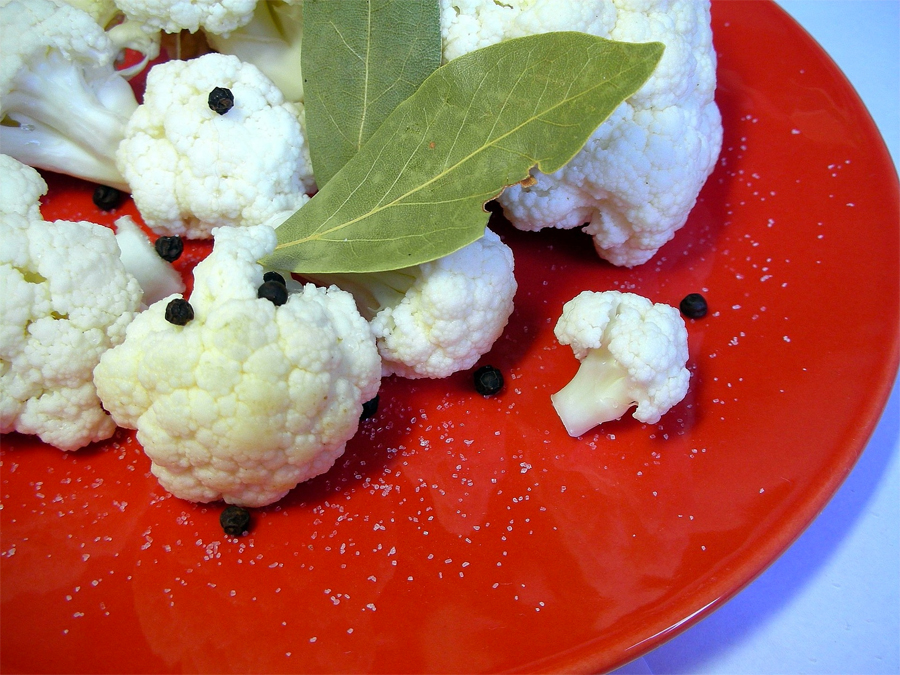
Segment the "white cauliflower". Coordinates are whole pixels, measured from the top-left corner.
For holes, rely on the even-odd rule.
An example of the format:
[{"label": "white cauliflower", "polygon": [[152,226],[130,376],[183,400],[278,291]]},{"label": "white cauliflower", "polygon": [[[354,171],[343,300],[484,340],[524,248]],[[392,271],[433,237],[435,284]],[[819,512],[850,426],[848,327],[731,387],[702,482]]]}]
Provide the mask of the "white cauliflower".
[{"label": "white cauliflower", "polygon": [[499,4],[489,0],[442,0],[442,25],[445,59],[506,39],[551,30],[575,30],[625,42],[661,41],[666,47],[661,62],[643,87],[614,111],[566,166],[549,176],[533,170],[536,183],[527,187],[516,185],[507,189],[498,200],[511,223],[520,230],[536,231],[548,227],[566,229],[584,226],[600,256],[616,265],[633,266],[646,262],[685,222],[720,152],[722,135],[721,118],[714,100],[716,55],[713,48],[708,0],[595,0],[564,4],[551,0],[511,0]]},{"label": "white cauliflower", "polygon": [[184,29],[193,33],[201,29],[213,33],[228,33],[250,21],[258,0],[116,0],[116,3],[128,18],[149,27],[171,33],[177,33]]},{"label": "white cauliflower", "polygon": [[9,214],[17,214],[29,220],[42,220],[39,199],[47,193],[48,187],[41,175],[34,169],[5,154],[0,154],[0,217]]},{"label": "white cauliflower", "polygon": [[357,430],[363,404],[376,396],[380,382],[381,364],[369,326],[356,309],[352,296],[336,288],[323,289],[310,284],[288,294],[283,305],[258,296],[264,271],[255,261],[274,250],[276,240],[272,227],[217,228],[212,253],[194,270],[194,289],[189,302],[194,317],[182,326],[165,319],[170,302],[184,303],[177,295],[152,305],[130,325],[124,343],[105,354],[95,372],[95,382],[103,403],[119,426],[134,428],[162,486],[177,497],[200,502],[222,500],[244,506],[261,506],[275,502],[297,484],[328,470]]},{"label": "white cauliflower", "polygon": [[111,436],[116,426],[102,408],[92,381],[92,373],[103,352],[123,341],[126,329],[141,304],[141,287],[122,265],[113,231],[94,223],[58,221],[52,222],[11,212],[0,213],[0,332],[0,433],[17,432],[39,436],[41,440],[68,452]]},{"label": "white cauliflower", "polygon": [[129,189],[116,167],[115,154],[127,121],[138,105],[130,85],[114,67],[117,50],[105,32],[89,14],[58,0],[0,0],[0,144],[3,152],[31,166],[66,174],[125,190]]},{"label": "white cauliflower", "polygon": [[490,0],[440,0],[443,58],[445,62],[479,49],[510,39],[547,32],[575,30],[604,37],[616,20],[616,6],[609,0],[580,0],[576,2],[560,2],[556,0],[512,0],[501,2]]},{"label": "white cauliflower", "polygon": [[[302,178],[312,172],[306,168],[303,150],[304,138],[294,105],[285,102],[280,90],[253,65],[243,63],[235,56],[208,54],[189,61],[172,61],[155,66],[148,75],[144,101],[131,118],[117,154],[117,164],[131,187],[132,195],[146,225],[156,233],[208,239],[213,228],[223,226],[252,226],[264,223],[276,213],[296,210],[308,200]],[[234,99],[233,107],[222,115],[209,106],[209,94],[217,87],[229,89]]]},{"label": "white cauliflower", "polygon": [[654,424],[666,412],[683,399],[687,392],[690,374],[686,367],[688,356],[687,333],[683,319],[675,308],[661,303],[654,304],[643,296],[615,291],[597,292],[585,291],[566,303],[554,332],[560,344],[570,345],[580,365],[575,377],[550,399],[570,436],[580,436],[596,425],[619,418],[630,408],[637,405],[632,417],[642,422]]},{"label": "white cauliflower", "polygon": [[352,293],[362,314],[369,318],[383,362],[383,375],[395,374],[408,378],[441,378],[470,367],[484,354],[488,352],[505,327],[513,309],[513,299],[517,288],[512,250],[493,232],[486,228],[484,237],[445,257],[414,267],[381,273],[320,275],[309,277],[319,283],[332,283]]},{"label": "white cauliflower", "polygon": [[133,65],[118,70],[123,77],[130,78],[143,70],[151,60],[159,56],[160,46],[160,31],[127,18],[113,0],[62,0],[65,2],[89,14],[106,32],[118,52],[118,58],[122,57],[125,49],[131,49],[141,54],[143,58]]}]

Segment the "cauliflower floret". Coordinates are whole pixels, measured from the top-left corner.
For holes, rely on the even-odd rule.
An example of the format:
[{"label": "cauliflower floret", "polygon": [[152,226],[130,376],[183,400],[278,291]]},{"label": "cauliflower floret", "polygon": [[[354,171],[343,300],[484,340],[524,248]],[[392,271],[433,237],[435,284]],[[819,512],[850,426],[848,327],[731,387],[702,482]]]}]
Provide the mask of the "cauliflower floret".
[{"label": "cauliflower floret", "polygon": [[61,1],[51,0],[0,0],[0,122],[0,145],[5,153],[31,166],[71,175],[126,190],[127,186],[115,164],[115,152],[124,132],[125,123],[138,105],[129,83],[113,68],[117,50],[107,35],[90,15]]},{"label": "cauliflower floret", "polygon": [[104,29],[122,58],[125,49],[130,49],[142,54],[143,58],[138,63],[118,71],[123,77],[130,78],[143,70],[149,62],[157,57],[160,51],[160,31],[149,26],[145,27],[138,22],[127,18],[113,0],[62,0],[88,14]]},{"label": "cauliflower floret", "polygon": [[171,33],[177,33],[184,29],[193,33],[201,29],[213,33],[228,33],[250,21],[258,0],[116,0],[116,3],[128,18],[149,27]]},{"label": "cauliflower floret", "polygon": [[369,318],[383,362],[383,375],[395,374],[408,378],[441,378],[470,367],[484,354],[488,352],[505,327],[513,309],[513,299],[517,288],[512,250],[493,232],[486,228],[484,237],[445,257],[414,267],[382,273],[314,275],[309,278],[321,284],[334,284],[353,294],[363,315]]},{"label": "cauliflower floret", "polygon": [[[530,186],[516,185],[507,189],[498,200],[513,226],[531,232],[550,227],[566,229],[582,227],[592,236],[598,255],[614,264],[631,267],[645,262],[682,227],[718,157],[722,138],[721,116],[714,100],[716,55],[713,48],[708,0],[597,0],[563,6],[551,0],[510,0],[499,5],[489,0],[445,0],[442,9],[445,59],[510,37],[552,30],[576,30],[624,42],[662,41],[666,48],[658,67],[641,89],[621,105],[594,133],[579,153],[565,166],[550,176],[533,170],[536,183]],[[523,16],[556,12],[552,23],[523,22]]]},{"label": "cauliflower floret", "polygon": [[581,362],[575,377],[562,389],[550,398],[567,431],[572,436],[580,436],[596,425],[619,418],[633,405],[638,405],[632,416],[643,423],[656,423],[663,414],[683,399],[688,389],[690,374],[686,367],[688,357],[687,330],[678,310],[665,304],[655,303],[639,295],[615,291],[597,292],[585,291],[566,303],[554,332],[560,344],[571,346],[575,356]]},{"label": "cauliflower floret", "polygon": [[152,305],[130,325],[124,343],[105,354],[95,372],[95,382],[103,403],[120,426],[134,428],[162,486],[177,497],[200,502],[219,500],[245,506],[261,506],[275,502],[297,484],[328,470],[357,430],[363,403],[375,397],[379,387],[381,364],[369,326],[357,310],[351,295],[336,288],[323,289],[307,284],[280,306],[257,296],[264,270],[255,261],[274,250],[276,240],[272,227],[215,229],[213,253],[194,270],[193,319],[180,326],[166,321],[166,308],[177,295]]},{"label": "cauliflower floret", "polygon": [[46,183],[38,172],[32,168],[5,154],[0,154],[0,217],[9,214],[17,214],[29,220],[42,220],[39,199],[47,193],[48,187]]},{"label": "cauliflower floret", "polygon": [[[189,61],[172,61],[153,67],[148,76],[144,101],[131,118],[117,155],[117,163],[131,186],[133,197],[146,225],[158,234],[179,235],[189,238],[208,238],[213,228],[221,226],[251,226],[265,223],[274,213],[297,210],[309,199],[304,190],[303,176],[312,173],[305,165],[303,151],[304,139],[295,106],[285,102],[278,88],[253,65],[243,63],[235,56],[208,54]],[[217,86],[232,91],[235,106],[222,115],[209,108],[209,95]]]},{"label": "cauliflower floret", "polygon": [[14,213],[0,214],[0,233],[3,243],[0,253],[0,434],[14,431],[37,435],[44,441],[68,452],[111,436],[116,426],[103,410],[92,383],[92,373],[103,352],[120,343],[141,302],[141,288],[121,263],[115,237],[110,229],[88,222],[48,222]]},{"label": "cauliflower floret", "polygon": [[[116,241],[119,251],[119,256],[127,272],[138,280],[142,290],[142,308],[165,296],[182,292],[185,287],[180,274],[157,254],[153,246],[130,216],[125,216],[116,220]],[[17,214],[29,220],[44,220],[40,211],[40,197],[47,193],[47,184],[36,170],[6,155],[0,154],[0,217],[10,214]]]},{"label": "cauliflower floret", "polygon": [[444,62],[465,54],[509,39],[547,32],[576,30],[604,37],[616,22],[616,6],[608,0],[580,0],[576,2],[560,2],[556,0],[512,0],[501,2],[493,0],[441,0],[441,25]]}]

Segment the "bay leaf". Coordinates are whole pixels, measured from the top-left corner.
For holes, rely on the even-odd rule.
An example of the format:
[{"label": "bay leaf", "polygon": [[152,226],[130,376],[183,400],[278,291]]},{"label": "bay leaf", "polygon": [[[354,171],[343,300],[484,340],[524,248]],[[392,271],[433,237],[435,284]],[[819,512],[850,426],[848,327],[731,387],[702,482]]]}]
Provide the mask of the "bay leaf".
[{"label": "bay leaf", "polygon": [[304,0],[304,37],[301,54],[305,91],[306,125],[311,159],[317,185],[321,188],[363,145],[394,108],[415,91],[425,78],[441,64],[440,6],[436,0]]},{"label": "bay leaf", "polygon": [[459,57],[434,71],[411,96],[398,106],[362,147],[312,199],[277,228],[278,246],[263,264],[300,273],[369,272],[403,268],[443,257],[482,237],[489,216],[483,206],[508,186],[528,179],[532,168],[551,174],[571,159],[608,115],[648,79],[665,50],[661,43],[634,44],[615,42],[582,33],[562,32],[536,35],[506,41]]}]

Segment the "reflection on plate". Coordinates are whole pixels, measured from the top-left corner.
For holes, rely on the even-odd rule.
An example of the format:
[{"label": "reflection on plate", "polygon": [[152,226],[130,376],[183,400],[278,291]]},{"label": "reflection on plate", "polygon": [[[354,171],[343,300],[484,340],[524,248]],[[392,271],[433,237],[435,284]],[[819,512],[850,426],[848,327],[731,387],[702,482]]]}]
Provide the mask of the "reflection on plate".
[{"label": "reflection on plate", "polygon": [[[885,403],[898,361],[898,185],[893,166],[865,109],[831,61],[789,17],[770,2],[717,2],[712,8],[726,139],[721,159],[685,228],[646,266],[624,271],[598,262],[585,235],[575,232],[528,234],[494,222],[515,252],[520,289],[511,325],[484,362],[501,367],[508,383],[502,395],[486,399],[473,392],[467,372],[442,381],[385,381],[379,414],[366,422],[332,471],[292,491],[281,503],[259,511],[251,535],[238,540],[221,535],[217,506],[195,505],[170,497],[157,484],[132,434],[121,431],[108,442],[68,455],[15,434],[2,438],[2,668],[4,672],[396,672],[593,671],[608,669],[640,656],[734,594],[776,557],[815,516],[852,467]],[[693,383],[688,398],[655,425],[641,425],[629,417],[579,439],[567,437],[548,399],[577,369],[570,350],[556,344],[551,331],[564,301],[583,290],[626,289],[672,305],[694,290],[706,294],[712,313],[689,324]],[[84,218],[108,223],[118,215],[96,212],[84,183],[53,176],[44,217]],[[181,264],[187,269],[204,251],[198,244]]]}]

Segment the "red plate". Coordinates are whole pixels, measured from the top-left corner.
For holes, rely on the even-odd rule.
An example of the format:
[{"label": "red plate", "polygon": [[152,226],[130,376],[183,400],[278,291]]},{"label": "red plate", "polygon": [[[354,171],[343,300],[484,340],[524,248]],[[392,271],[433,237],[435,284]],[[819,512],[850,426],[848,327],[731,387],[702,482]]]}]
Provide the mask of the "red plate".
[{"label": "red plate", "polygon": [[[13,434],[2,439],[2,669],[7,672],[452,672],[605,670],[638,657],[724,602],[771,563],[817,514],[851,469],[886,401],[898,362],[898,182],[890,158],[866,110],[834,64],[800,28],[771,2],[717,2],[713,7],[725,139],[723,155],[686,227],[648,265],[629,271],[597,262],[587,237],[577,232],[529,234],[495,223],[515,252],[520,286],[514,319],[484,362],[502,367],[508,383],[502,395],[486,400],[473,392],[468,372],[440,381],[385,381],[378,416],[366,422],[332,471],[295,489],[280,503],[257,512],[252,534],[239,540],[221,535],[217,506],[194,505],[168,496],[149,474],[149,463],[129,433],[70,455]],[[692,380],[690,395],[657,425],[642,425],[629,417],[577,440],[566,437],[548,399],[577,369],[570,350],[556,345],[551,331],[563,303],[581,290],[626,289],[672,305],[694,290],[705,293],[713,310],[705,319],[689,322]],[[112,220],[92,207],[87,185],[53,178],[44,216]]]}]

